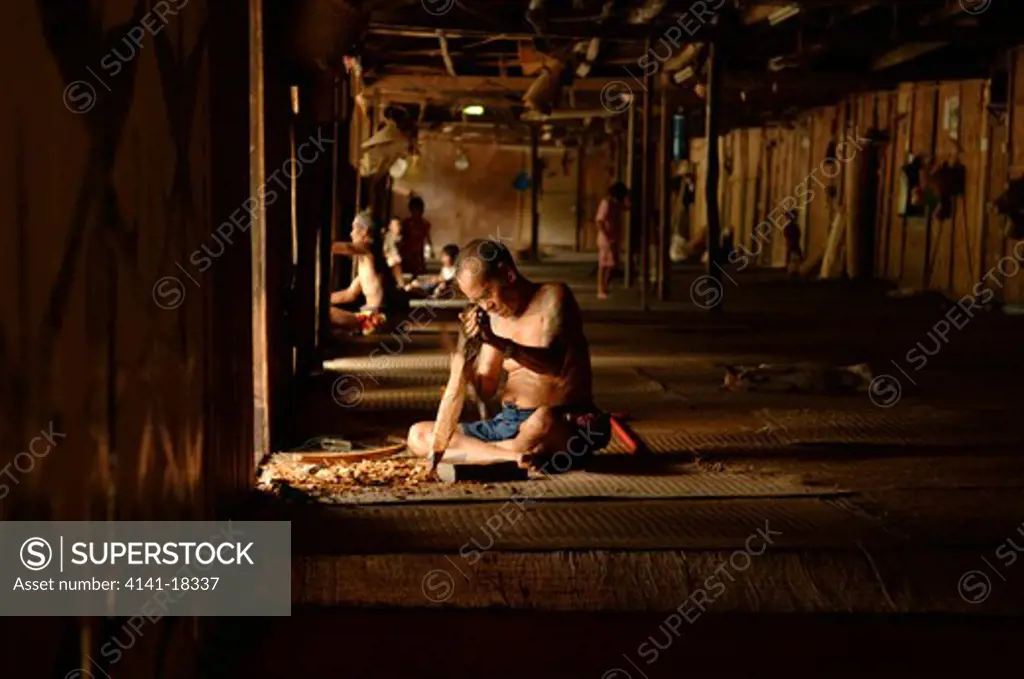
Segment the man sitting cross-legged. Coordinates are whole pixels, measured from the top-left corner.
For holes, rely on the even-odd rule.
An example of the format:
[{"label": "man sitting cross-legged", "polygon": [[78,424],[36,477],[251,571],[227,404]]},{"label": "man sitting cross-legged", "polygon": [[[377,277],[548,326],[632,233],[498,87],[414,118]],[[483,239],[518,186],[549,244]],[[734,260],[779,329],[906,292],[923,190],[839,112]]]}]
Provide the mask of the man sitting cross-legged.
[{"label": "man sitting cross-legged", "polygon": [[[333,327],[339,331],[360,331],[367,334],[380,330],[388,320],[388,316],[398,314],[407,309],[408,299],[398,287],[385,260],[380,240],[375,234],[371,217],[365,213],[357,216],[352,224],[352,242],[336,242],[332,244],[332,254],[350,256],[353,260],[353,273],[350,285],[345,289],[332,292],[330,316]],[[361,297],[365,303],[355,311],[339,307],[343,305],[355,305]]]},{"label": "man sitting cross-legged", "polygon": [[[583,331],[581,312],[570,289],[564,283],[533,283],[520,274],[507,248],[494,241],[483,239],[472,242],[461,251],[456,264],[456,281],[471,305],[462,316],[463,328],[469,338],[479,335],[483,343],[474,372],[474,386],[482,397],[489,398],[497,391],[503,369],[508,374],[502,394],[503,409],[494,419],[462,424],[451,440],[444,459],[481,463],[514,460],[523,465],[538,465],[562,450],[580,458],[606,445],[610,439],[610,418],[595,407],[592,394],[592,374],[588,343]],[[419,422],[409,430],[408,448],[417,455],[429,456],[434,422]],[[555,465],[563,472],[568,463],[560,462]]]}]

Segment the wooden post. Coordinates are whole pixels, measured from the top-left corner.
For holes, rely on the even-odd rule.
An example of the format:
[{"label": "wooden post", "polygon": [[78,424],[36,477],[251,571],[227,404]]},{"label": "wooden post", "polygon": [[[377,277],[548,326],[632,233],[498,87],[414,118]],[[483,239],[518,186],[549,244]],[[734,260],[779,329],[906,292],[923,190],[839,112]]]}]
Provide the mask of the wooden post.
[{"label": "wooden post", "polygon": [[638,109],[635,97],[632,97],[628,112],[627,149],[627,169],[628,183],[630,190],[630,206],[627,232],[624,236],[626,251],[624,266],[624,287],[629,288],[632,282],[633,272],[633,250],[634,234],[638,228],[640,207],[642,202],[641,185],[638,170],[639,165],[637,161],[637,121]]},{"label": "wooden post", "polygon": [[986,82],[983,86],[982,116],[981,141],[983,145],[982,158],[982,166],[979,179],[978,222],[980,227],[979,240],[977,248],[977,261],[970,264],[978,264],[979,276],[984,275],[985,270],[987,241],[989,218],[988,204],[990,197],[992,166],[992,155],[994,151],[994,146],[989,118],[987,113],[991,98],[991,82]]},{"label": "wooden post", "polygon": [[[652,164],[651,143],[653,119],[653,103],[650,89],[653,85],[653,78],[645,73],[643,84],[644,89],[643,98],[643,138],[641,154],[642,174],[642,200],[640,214],[640,298],[642,311],[648,310],[648,295],[650,272],[650,251],[649,243],[651,212],[650,208],[653,193],[652,186]],[[648,53],[650,52],[650,38],[646,42]]]},{"label": "wooden post", "polygon": [[539,262],[539,223],[540,219],[539,208],[539,188],[541,177],[539,150],[539,129],[535,124],[531,129],[531,233],[530,256],[531,262]]},{"label": "wooden post", "polygon": [[[926,221],[922,288],[926,290],[931,286],[932,270],[934,263],[932,256],[932,230],[934,225],[938,223],[934,218],[935,207],[928,207]],[[934,86],[934,94],[932,108],[935,112],[932,122],[931,144],[927,154],[930,159],[935,157],[939,130],[940,106],[939,86],[936,82]]]},{"label": "wooden post", "polygon": [[672,193],[671,188],[672,178],[671,174],[672,164],[672,141],[670,131],[671,113],[669,109],[668,78],[663,73],[660,82],[660,100],[661,110],[660,127],[661,151],[659,167],[660,204],[659,214],[660,232],[658,278],[658,298],[663,301],[669,298],[671,266],[670,258]]},{"label": "wooden post", "polygon": [[331,246],[337,232],[340,208],[339,191],[340,150],[339,145],[342,113],[343,82],[336,73],[333,77],[332,128],[331,160],[330,212],[329,219],[322,221],[318,245],[319,263],[317,286],[317,338],[318,358],[323,358],[323,350],[331,339],[330,316],[330,297],[332,289],[333,274]]},{"label": "wooden post", "polygon": [[365,114],[358,108],[354,106],[353,111],[355,133],[353,138],[355,150],[354,156],[355,160],[355,213],[358,214],[362,211],[363,205],[362,195],[363,193],[363,183],[360,169],[362,156],[362,145],[365,135],[364,131],[365,121]]},{"label": "wooden post", "polygon": [[[294,268],[292,257],[292,184],[287,173],[296,174],[291,159],[291,141],[292,111],[288,76],[281,59],[269,58],[264,62],[263,55],[278,55],[282,49],[279,32],[263,30],[279,20],[281,9],[276,3],[253,2],[251,7],[262,5],[260,10],[253,9],[254,32],[259,33],[262,46],[251,45],[253,63],[250,119],[263,129],[251,130],[250,146],[253,159],[249,196],[266,196],[260,203],[261,219],[253,221],[253,323],[254,343],[264,338],[266,344],[253,350],[266,358],[269,366],[256,368],[256,411],[269,411],[269,432],[263,432],[271,449],[278,449],[285,441],[285,433],[293,411],[294,365],[293,336],[286,320],[295,313],[290,291]],[[258,441],[255,450],[267,452]]]},{"label": "wooden post", "polygon": [[320,297],[318,289],[318,268],[322,261],[317,242],[329,234],[331,214],[331,175],[333,145],[311,155],[310,149],[316,149],[309,140],[325,136],[322,127],[333,129],[335,88],[333,74],[323,73],[299,87],[299,108],[293,127],[292,159],[289,168],[296,191],[293,195],[293,220],[296,270],[292,330],[296,339],[296,375],[307,376],[317,368],[317,349]]},{"label": "wooden post", "polygon": [[[264,200],[260,200],[252,214],[251,233],[252,350],[254,410],[253,435],[253,469],[260,464],[262,457],[271,452],[273,443],[272,435],[279,436],[272,418],[279,415],[277,395],[270,386],[288,388],[291,376],[290,371],[283,371],[279,358],[282,352],[282,332],[272,333],[273,325],[268,322],[268,316],[283,309],[282,295],[274,287],[280,283],[280,254],[274,259],[268,246],[268,211]],[[259,196],[266,185],[268,146],[265,132],[269,121],[279,122],[281,117],[268,116],[264,63],[263,0],[249,0],[249,135],[250,157],[249,196]],[[276,104],[281,100],[270,97]],[[222,116],[228,112],[220,110]]]},{"label": "wooden post", "polygon": [[577,156],[576,209],[576,225],[575,250],[577,253],[581,251],[585,220],[584,200],[585,196],[585,181],[584,166],[586,155],[586,136],[584,133],[581,138]]},{"label": "wooden post", "polygon": [[[721,46],[712,43],[708,45],[709,53],[706,111],[706,128],[707,164],[706,183],[707,239],[708,257],[707,274],[718,291],[722,291],[720,252],[721,248],[718,197],[719,169],[719,149],[718,142],[720,122],[722,66]],[[720,295],[720,302],[711,307],[712,311],[721,312],[724,301],[724,295]]]}]

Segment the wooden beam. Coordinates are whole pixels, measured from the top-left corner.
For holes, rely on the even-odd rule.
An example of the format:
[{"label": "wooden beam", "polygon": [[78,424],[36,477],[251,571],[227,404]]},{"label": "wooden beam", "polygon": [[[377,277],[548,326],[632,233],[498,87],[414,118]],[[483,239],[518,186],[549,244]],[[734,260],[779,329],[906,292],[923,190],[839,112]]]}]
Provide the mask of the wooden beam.
[{"label": "wooden beam", "polygon": [[882,71],[918,58],[946,47],[950,43],[944,42],[915,42],[905,44],[884,54],[876,60],[872,66],[873,71]]},{"label": "wooden beam", "polygon": [[[364,97],[378,91],[392,101],[401,96],[412,96],[422,100],[467,95],[484,98],[501,97],[515,98],[526,92],[535,83],[535,78],[525,77],[421,75],[408,75],[394,74],[384,76],[366,87]],[[785,71],[774,73],[754,71],[738,71],[723,75],[721,86],[728,92],[748,91],[767,88],[783,91],[797,91],[826,88],[833,90],[883,87],[889,83],[883,76],[850,72],[819,72]],[[621,77],[588,78],[575,80],[571,88],[578,94],[598,94],[610,87],[637,89],[637,85],[624,72]]]},{"label": "wooden beam", "polygon": [[[512,26],[506,31],[496,32],[494,27],[481,24],[473,27],[447,22],[442,25],[422,26],[371,22],[366,32],[370,34],[399,37],[422,38],[435,38],[437,29],[443,30],[449,38],[492,38],[515,41],[531,41],[539,37],[572,40],[588,40],[592,38],[618,42],[641,42],[654,30],[664,29],[674,22],[674,17],[671,21],[667,19],[650,25],[633,25],[610,22],[604,25],[583,22],[575,23],[549,23],[541,37],[529,26]],[[690,40],[707,42],[715,32],[712,26],[703,26],[701,30],[694,33]]]},{"label": "wooden beam", "polygon": [[454,77],[458,76],[449,48],[447,40],[443,32],[439,31],[438,34],[438,39],[442,56],[447,70],[450,76]]}]

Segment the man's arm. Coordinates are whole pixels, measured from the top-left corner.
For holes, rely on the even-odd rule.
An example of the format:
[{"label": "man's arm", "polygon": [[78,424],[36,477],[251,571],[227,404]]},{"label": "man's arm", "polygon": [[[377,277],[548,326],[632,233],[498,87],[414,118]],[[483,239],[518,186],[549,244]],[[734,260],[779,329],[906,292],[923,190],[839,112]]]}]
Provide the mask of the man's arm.
[{"label": "man's arm", "polygon": [[563,331],[567,313],[572,314],[575,304],[571,294],[565,285],[555,285],[545,291],[544,312],[540,341],[543,346],[533,347],[519,344],[509,339],[495,335],[487,320],[482,327],[484,342],[501,353],[504,358],[509,358],[516,361],[531,371],[541,374],[557,375],[561,373],[568,353]]},{"label": "man's arm", "polygon": [[349,287],[343,290],[336,291],[331,294],[331,304],[347,304],[356,301],[362,292],[360,279],[357,276],[351,283]]},{"label": "man's arm", "polygon": [[501,370],[503,359],[502,354],[494,347],[486,343],[481,346],[476,363],[476,370],[473,375],[473,385],[480,397],[488,399],[494,396],[500,383]]},{"label": "man's arm", "polygon": [[331,249],[332,255],[343,255],[352,256],[369,254],[369,250],[365,247],[359,246],[349,242],[333,242]]}]

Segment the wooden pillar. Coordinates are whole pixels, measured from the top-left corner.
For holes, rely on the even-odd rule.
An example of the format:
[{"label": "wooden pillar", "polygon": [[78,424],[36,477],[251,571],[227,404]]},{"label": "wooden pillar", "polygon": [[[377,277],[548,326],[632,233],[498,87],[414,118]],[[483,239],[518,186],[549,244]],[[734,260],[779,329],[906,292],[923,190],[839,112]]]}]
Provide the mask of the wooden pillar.
[{"label": "wooden pillar", "polygon": [[353,109],[354,118],[354,122],[353,126],[355,131],[353,140],[355,165],[355,182],[354,189],[355,213],[357,214],[361,212],[363,208],[363,179],[360,171],[362,154],[362,144],[365,139],[365,130],[366,122],[365,115],[360,109]]},{"label": "wooden pillar", "polygon": [[630,103],[628,114],[627,145],[627,169],[628,183],[630,190],[630,206],[627,232],[624,236],[626,251],[624,263],[624,287],[629,288],[632,282],[633,274],[633,249],[634,235],[638,229],[640,209],[642,203],[641,184],[638,170],[639,166],[637,159],[637,124],[638,106],[634,96]]},{"label": "wooden pillar", "polygon": [[[644,89],[643,98],[643,137],[641,154],[642,176],[642,200],[640,214],[640,272],[639,280],[641,309],[647,311],[649,302],[648,297],[650,270],[650,254],[649,242],[651,214],[650,206],[652,202],[653,188],[651,143],[653,120],[653,99],[650,91],[654,81],[650,75],[645,74],[643,85]],[[646,41],[647,53],[650,53],[650,39]]]},{"label": "wooden pillar", "polygon": [[261,12],[252,15],[260,20],[259,32],[264,38],[265,46],[257,57],[262,77],[255,73],[251,104],[263,111],[263,130],[253,130],[250,146],[257,158],[252,164],[250,195],[262,196],[262,222],[252,237],[253,263],[252,280],[254,301],[253,323],[254,343],[265,337],[265,345],[255,351],[267,356],[266,374],[257,375],[256,408],[269,411],[269,430],[262,433],[270,443],[270,449],[280,449],[285,443],[284,435],[291,415],[294,378],[292,334],[287,322],[294,312],[290,289],[293,273],[292,248],[292,183],[286,173],[294,174],[291,163],[291,144],[292,108],[288,75],[282,56],[286,51],[281,31],[265,30],[282,22],[283,8],[277,3],[262,3]]},{"label": "wooden pillar", "polygon": [[[291,374],[282,374],[277,359],[280,354],[280,331],[272,335],[268,317],[273,309],[282,309],[280,292],[275,296],[271,271],[280,271],[280,267],[275,267],[268,251],[268,212],[265,200],[260,200],[252,215],[250,249],[251,247],[252,333],[253,393],[254,401],[253,444],[253,469],[259,464],[263,455],[272,450],[272,414],[278,415],[271,384],[279,385],[290,380]],[[248,195],[260,197],[260,190],[265,186],[267,171],[267,148],[265,132],[271,121],[267,107],[264,56],[265,50],[263,5],[262,0],[249,0],[249,117],[249,140],[250,154]]]},{"label": "wooden pillar", "polygon": [[[707,238],[708,258],[707,273],[713,284],[719,291],[723,290],[721,279],[721,233],[719,219],[719,147],[718,143],[720,124],[722,65],[721,46],[713,43],[709,45],[709,57],[706,110],[706,131],[707,165],[706,182]],[[719,303],[711,307],[712,311],[721,312],[724,301],[724,294]]]},{"label": "wooden pillar", "polygon": [[671,240],[672,180],[671,172],[672,162],[671,113],[669,109],[669,82],[666,74],[662,74],[660,81],[660,102],[661,108],[660,131],[659,185],[661,190],[660,197],[659,219],[660,233],[658,277],[658,296],[660,300],[668,300],[670,287],[671,261],[669,256]]},{"label": "wooden pillar", "polygon": [[[352,168],[352,149],[362,143],[357,133],[358,118],[351,93],[351,84],[348,75],[342,75],[339,81],[339,132],[335,140],[337,151],[338,165],[334,177],[335,212],[332,218],[332,241],[350,241],[351,224],[358,209],[355,192],[359,182],[358,172]],[[347,286],[351,280],[352,260],[348,257],[331,256],[331,290],[337,290]]]},{"label": "wooden pillar", "polygon": [[585,133],[581,139],[577,157],[576,196],[576,223],[575,252],[580,252],[582,248],[582,243],[585,225],[585,211],[584,207],[585,193],[585,178],[584,165],[586,157],[586,145],[587,141]]},{"label": "wooden pillar", "polygon": [[539,143],[539,129],[535,124],[531,129],[531,227],[530,260],[534,262],[539,262],[539,223],[540,219],[539,208],[539,186],[541,181],[540,170]]},{"label": "wooden pillar", "polygon": [[[971,266],[977,264],[979,272],[985,272],[987,242],[988,238],[989,214],[988,206],[991,195],[992,154],[995,152],[989,115],[983,113],[980,137],[983,151],[981,157],[982,167],[979,173],[977,216],[979,227],[979,235],[976,253],[976,262],[971,262]],[[988,112],[991,99],[991,80],[983,85],[983,91],[982,112]]]},{"label": "wooden pillar", "polygon": [[[928,207],[925,232],[924,262],[922,288],[926,290],[932,286],[932,270],[935,263],[932,256],[932,228],[941,223],[934,219],[935,207]],[[934,95],[932,109],[934,111],[932,123],[931,143],[927,155],[929,159],[934,159],[937,149],[940,114],[940,86],[936,83],[934,87]]]},{"label": "wooden pillar", "polygon": [[331,246],[336,237],[340,215],[339,176],[343,150],[347,150],[347,145],[341,145],[341,139],[345,116],[344,99],[347,94],[344,80],[337,73],[332,76],[333,84],[331,137],[333,141],[330,148],[330,209],[329,218],[322,220],[318,242],[318,251],[319,263],[317,285],[317,343],[318,355],[323,359],[323,350],[331,339],[330,316],[330,296],[334,279]]},{"label": "wooden pillar", "polygon": [[334,76],[330,73],[323,73],[299,87],[299,108],[294,127],[295,133],[291,164],[286,171],[294,177],[295,187],[296,274],[293,304],[292,330],[296,339],[296,375],[301,376],[307,375],[316,369],[316,351],[318,335],[319,301],[317,268],[322,259],[317,244],[330,230],[333,143],[318,146],[320,140],[332,136],[334,121]]}]

